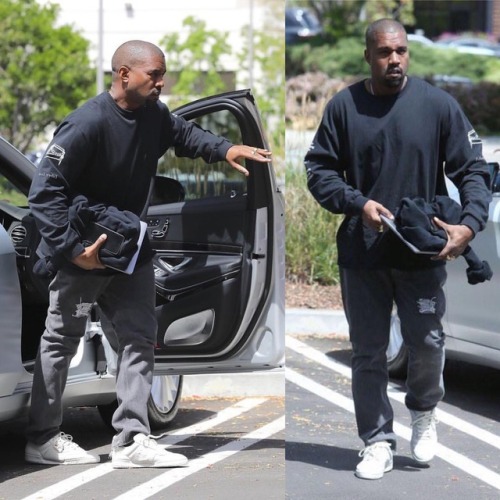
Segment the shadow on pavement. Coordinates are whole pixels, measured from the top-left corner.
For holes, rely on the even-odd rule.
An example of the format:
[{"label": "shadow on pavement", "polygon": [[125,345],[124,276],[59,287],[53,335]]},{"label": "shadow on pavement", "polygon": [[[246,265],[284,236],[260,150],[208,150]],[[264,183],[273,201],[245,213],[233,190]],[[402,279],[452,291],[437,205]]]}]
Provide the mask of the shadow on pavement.
[{"label": "shadow on pavement", "polygon": [[[348,449],[335,446],[331,446],[312,443],[291,442],[287,440],[285,456],[287,462],[291,461],[306,463],[315,466],[338,471],[354,471],[357,465],[361,459],[358,450]],[[411,472],[416,472],[429,467],[418,465],[411,457],[399,456],[395,453],[393,469]]]}]

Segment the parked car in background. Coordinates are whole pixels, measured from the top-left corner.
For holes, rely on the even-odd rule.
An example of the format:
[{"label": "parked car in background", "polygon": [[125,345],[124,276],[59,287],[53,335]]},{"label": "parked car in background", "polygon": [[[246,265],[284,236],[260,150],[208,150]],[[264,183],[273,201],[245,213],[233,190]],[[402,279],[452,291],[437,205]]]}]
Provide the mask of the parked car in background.
[{"label": "parked car in background", "polygon": [[[175,417],[181,395],[183,375],[198,373],[210,374],[266,370],[283,366],[284,353],[284,198],[277,188],[272,165],[245,163],[251,174],[247,179],[224,162],[207,165],[200,159],[178,158],[169,150],[161,161],[161,171],[156,179],[146,219],[151,244],[155,252],[154,260],[157,291],[156,309],[158,321],[153,389],[148,405],[150,423],[153,429],[162,428]],[[48,302],[48,282],[33,272],[39,236],[27,204],[27,196],[36,166],[5,140],[0,138],[0,299],[1,309],[0,334],[0,421],[16,418],[26,412],[29,404],[35,359],[44,326]],[[116,404],[115,383],[116,363],[115,340],[96,307],[89,319],[86,333],[71,364],[63,402],[65,406],[97,406],[108,424]],[[264,149],[267,145],[253,96],[246,90],[217,95],[184,106],[175,113],[237,143],[247,143]],[[177,178],[194,180],[182,184]]]},{"label": "parked car in background", "polygon": [[432,47],[434,46],[434,42],[430,39],[423,35],[419,34],[408,33],[407,36],[408,42],[413,43],[417,43],[425,46]]},{"label": "parked car in background", "polygon": [[457,50],[457,52],[475,55],[491,56],[496,57],[500,57],[500,44],[488,40],[483,38],[469,37],[459,37],[455,38],[446,38],[438,41],[433,45],[437,47]]},{"label": "parked car in background", "polygon": [[302,8],[285,8],[285,42],[289,45],[311,40],[321,35],[323,31],[321,24],[315,15],[310,9]]},{"label": "parked car in background", "polygon": [[[494,274],[490,281],[474,285],[469,284],[466,277],[467,264],[462,257],[446,264],[448,276],[445,288],[447,304],[443,325],[446,336],[446,357],[500,369],[500,313],[498,315],[500,291],[500,179],[498,162],[491,162],[490,166],[492,177],[492,188],[493,198],[490,204],[488,221],[485,229],[477,235],[470,244],[478,256],[489,263]],[[395,309],[392,319],[390,340],[387,352],[389,373],[393,376],[402,377],[406,376],[407,359],[408,353],[402,339],[400,322]],[[450,196],[459,202],[458,190],[450,182],[448,189]]]}]

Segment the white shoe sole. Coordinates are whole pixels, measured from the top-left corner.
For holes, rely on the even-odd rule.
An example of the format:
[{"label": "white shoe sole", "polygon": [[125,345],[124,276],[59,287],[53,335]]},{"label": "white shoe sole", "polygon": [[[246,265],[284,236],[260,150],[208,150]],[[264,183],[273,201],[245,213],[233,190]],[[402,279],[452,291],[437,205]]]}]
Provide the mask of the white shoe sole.
[{"label": "white shoe sole", "polygon": [[384,475],[386,473],[392,471],[393,467],[393,466],[392,462],[390,465],[386,466],[382,474],[368,474],[360,472],[357,470],[355,470],[355,476],[362,479],[372,480],[381,479]]},{"label": "white shoe sole", "polygon": [[427,459],[423,459],[419,458],[412,452],[412,458],[417,462],[420,464],[425,465],[431,462],[435,455],[434,455]]},{"label": "white shoe sole", "polygon": [[79,465],[99,463],[100,459],[95,457],[83,458],[77,458],[69,460],[59,461],[52,460],[46,459],[39,455],[35,454],[25,454],[25,461],[29,463],[41,465]]}]

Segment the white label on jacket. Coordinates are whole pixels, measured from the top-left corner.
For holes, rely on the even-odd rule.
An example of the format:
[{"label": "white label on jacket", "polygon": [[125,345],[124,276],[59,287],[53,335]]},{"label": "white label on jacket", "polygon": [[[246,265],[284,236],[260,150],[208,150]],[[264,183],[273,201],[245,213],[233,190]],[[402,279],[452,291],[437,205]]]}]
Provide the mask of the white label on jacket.
[{"label": "white label on jacket", "polygon": [[65,155],[65,149],[60,146],[54,143],[50,147],[47,152],[45,156],[50,159],[57,161],[59,165],[60,165]]}]

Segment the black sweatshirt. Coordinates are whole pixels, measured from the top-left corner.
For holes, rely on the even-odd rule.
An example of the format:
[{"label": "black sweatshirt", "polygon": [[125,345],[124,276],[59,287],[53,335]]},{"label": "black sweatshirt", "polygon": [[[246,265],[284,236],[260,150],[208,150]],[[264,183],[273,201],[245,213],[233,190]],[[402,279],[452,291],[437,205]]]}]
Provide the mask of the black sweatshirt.
[{"label": "black sweatshirt", "polygon": [[379,233],[363,225],[361,215],[364,204],[370,199],[379,202],[394,214],[403,197],[421,197],[430,202],[438,195],[447,195],[444,174],[458,187],[463,208],[461,223],[470,227],[475,234],[485,227],[491,195],[488,185],[489,172],[482,154],[482,143],[456,101],[448,93],[412,76],[402,91],[394,96],[373,96],[365,89],[364,82],[359,82],[338,93],[328,104],[321,122],[305,159],[308,187],[315,198],[326,210],[346,216],[337,234],[338,255],[339,265],[350,268],[379,268],[390,267],[408,269],[434,266],[443,264],[412,253],[389,232]]},{"label": "black sweatshirt", "polygon": [[158,159],[171,147],[175,147],[176,156],[201,157],[208,163],[224,160],[231,143],[169,112],[168,108],[161,102],[151,102],[137,110],[127,111],[118,106],[107,91],[88,101],[74,111],[58,126],[33,179],[29,195],[29,205],[43,239],[37,252],[43,257],[56,254],[64,255],[68,261],[82,253],[84,249],[77,232],[71,227],[68,218],[68,209],[76,195],[83,195],[92,200],[140,215],[146,205],[151,179],[156,173]]}]

